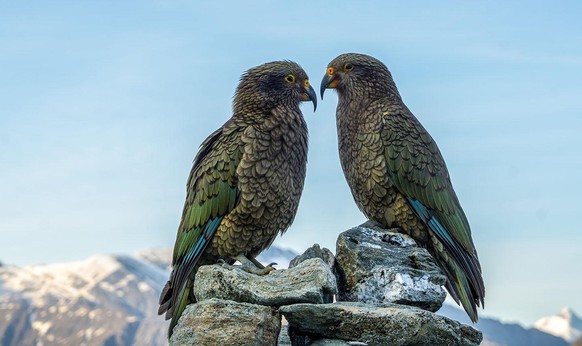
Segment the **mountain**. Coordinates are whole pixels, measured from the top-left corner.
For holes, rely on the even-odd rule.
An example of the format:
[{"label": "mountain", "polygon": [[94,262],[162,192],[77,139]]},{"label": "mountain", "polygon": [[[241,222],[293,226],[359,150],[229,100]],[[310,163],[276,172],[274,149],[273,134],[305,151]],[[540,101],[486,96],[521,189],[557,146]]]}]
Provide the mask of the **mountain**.
[{"label": "mountain", "polygon": [[536,329],[537,329],[562,338],[568,342],[572,343],[582,337],[582,319],[578,316],[569,308],[565,307],[556,315],[541,318],[533,324]]},{"label": "mountain", "polygon": [[[57,345],[102,345],[107,346],[128,345],[145,345],[158,346],[167,345],[166,335],[168,323],[157,313],[159,292],[168,278],[171,253],[170,249],[150,249],[131,255],[103,255],[93,256],[83,261],[22,267],[0,266],[0,346]],[[507,324],[491,318],[482,317],[475,326],[484,333],[483,346],[523,345],[567,346],[566,338],[573,341],[582,329],[580,318],[570,310],[563,310],[557,315],[544,318],[536,322],[536,329],[523,327],[517,324]],[[257,258],[264,264],[276,262],[279,268],[286,268],[296,252],[273,246]],[[466,324],[472,325],[463,311],[446,303],[438,313]]]},{"label": "mountain", "polygon": [[[106,346],[127,345],[167,345],[166,334],[168,322],[157,314],[159,292],[168,279],[171,254],[170,249],[151,249],[131,255],[103,255],[93,256],[83,261],[22,267],[0,266],[0,346],[44,345],[102,345]],[[264,263],[278,262],[279,268],[286,267],[295,254],[291,250],[272,247],[257,258]]]},{"label": "mountain", "polygon": [[481,346],[488,346],[567,346],[570,344],[563,339],[549,334],[534,328],[525,328],[518,324],[510,323],[503,323],[498,320],[481,316],[476,324],[472,324],[465,312],[460,309],[446,303],[437,313],[466,324],[470,325],[483,332],[484,337]]}]

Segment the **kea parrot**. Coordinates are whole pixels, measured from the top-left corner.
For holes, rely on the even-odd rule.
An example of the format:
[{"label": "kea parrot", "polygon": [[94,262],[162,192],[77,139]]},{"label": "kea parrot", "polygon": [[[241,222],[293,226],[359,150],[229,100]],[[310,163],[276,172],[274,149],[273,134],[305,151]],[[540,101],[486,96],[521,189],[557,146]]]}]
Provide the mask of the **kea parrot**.
[{"label": "kea parrot", "polygon": [[192,291],[195,274],[200,266],[220,262],[227,265],[233,264],[237,259],[250,272],[265,274],[274,269],[269,265],[266,269],[254,258],[271,245],[277,235],[286,231],[294,219],[302,192],[306,170],[308,146],[308,130],[300,108],[301,101],[312,101],[315,110],[317,103],[317,96],[310,84],[306,73],[297,63],[290,61],[274,61],[252,68],[242,75],[234,96],[232,116],[224,125],[214,132],[202,143],[194,161],[187,183],[187,195],[173,251],[172,270],[169,280],[161,292],[158,313],[171,320],[168,337],[172,334],[173,329],[187,305],[196,301]]},{"label": "kea parrot", "polygon": [[460,302],[473,322],[478,321],[477,306],[483,306],[485,291],[481,268],[472,238],[469,224],[453,188],[445,162],[434,140],[403,102],[388,68],[380,61],[368,55],[350,53],[340,55],[329,63],[321,84],[321,98],[327,88],[336,89],[338,96],[336,115],[339,154],[342,168],[356,204],[369,219],[387,228],[398,228],[413,238],[421,246],[427,249],[447,278],[446,288],[456,302]]}]

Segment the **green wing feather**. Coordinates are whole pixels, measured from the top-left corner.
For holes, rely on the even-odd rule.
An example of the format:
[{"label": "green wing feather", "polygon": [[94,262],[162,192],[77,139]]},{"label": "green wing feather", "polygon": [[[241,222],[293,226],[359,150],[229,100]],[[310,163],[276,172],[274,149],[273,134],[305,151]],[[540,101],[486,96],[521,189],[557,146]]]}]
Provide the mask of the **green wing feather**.
[{"label": "green wing feather", "polygon": [[[433,216],[437,217],[451,235],[468,253],[475,255],[475,250],[471,237],[470,226],[453,189],[445,163],[440,152],[433,139],[416,119],[410,116],[394,114],[386,117],[404,117],[410,126],[403,128],[400,124],[397,129],[392,128],[396,122],[401,123],[403,119],[388,119],[382,134],[387,162],[391,177],[398,190],[403,194],[419,201],[430,210]],[[396,130],[400,132],[401,137],[393,138],[391,134]]]},{"label": "green wing feather", "polygon": [[240,193],[237,180],[236,171],[242,156],[242,143],[240,139],[240,130],[228,121],[224,126],[213,133],[203,142],[194,162],[187,184],[187,196],[174,248],[172,264],[173,268],[170,278],[160,297],[160,303],[159,314],[166,313],[166,319],[171,318],[169,336],[185,308],[194,298],[189,297],[193,281],[193,276],[199,260],[210,243],[224,216],[234,209],[238,202]]},{"label": "green wing feather", "polygon": [[447,252],[454,260],[445,261],[435,258],[449,279],[447,286],[454,299],[461,302],[473,321],[477,320],[476,305],[483,304],[484,288],[480,265],[471,237],[470,226],[453,189],[444,160],[435,142],[414,116],[406,109],[399,113],[384,112],[382,135],[384,152],[390,177],[398,191],[404,195],[412,208],[443,245]]}]

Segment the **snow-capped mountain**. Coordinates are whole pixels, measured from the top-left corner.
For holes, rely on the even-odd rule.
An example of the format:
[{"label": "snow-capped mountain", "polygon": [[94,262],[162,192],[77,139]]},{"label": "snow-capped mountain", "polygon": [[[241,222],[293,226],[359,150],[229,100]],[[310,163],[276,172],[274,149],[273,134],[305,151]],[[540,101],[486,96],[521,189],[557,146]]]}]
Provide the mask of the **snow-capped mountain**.
[{"label": "snow-capped mountain", "polygon": [[496,319],[480,316],[479,321],[475,324],[471,323],[465,312],[459,308],[445,303],[442,308],[437,313],[471,326],[479,330],[483,333],[483,340],[480,346],[567,346],[570,344],[561,338],[533,328],[526,328],[516,323],[505,323]]},{"label": "snow-capped mountain", "polygon": [[[0,346],[95,345],[115,346],[120,345],[167,345],[166,335],[168,323],[157,313],[159,292],[168,279],[171,256],[171,249],[150,249],[131,255],[103,255],[93,256],[83,261],[23,267],[0,266]],[[573,341],[582,329],[582,322],[571,310],[564,310],[558,315],[545,318],[536,323],[536,328],[525,328],[517,324],[507,324],[491,318],[481,318],[475,327],[484,333],[483,346],[521,345],[567,346],[566,337]],[[296,252],[273,246],[257,258],[264,264],[276,262],[279,268],[286,268]],[[472,326],[463,310],[445,304],[438,313]],[[541,329],[540,323],[550,329]]]},{"label": "snow-capped mountain", "polygon": [[136,256],[93,256],[83,261],[24,267],[0,267],[0,337],[2,345],[159,345],[165,344],[164,332],[165,322],[157,316],[157,297],[168,276],[168,271]]},{"label": "snow-capped mountain", "polygon": [[569,308],[565,307],[556,315],[544,317],[535,322],[534,327],[537,329],[562,338],[570,343],[582,338],[582,319],[578,316]]},{"label": "snow-capped mountain", "polygon": [[[49,345],[167,345],[166,334],[168,322],[157,314],[159,292],[168,279],[171,254],[170,249],[151,249],[128,256],[122,255],[100,255],[76,262],[30,266],[21,268],[8,266],[0,267],[0,346]],[[291,251],[273,247],[257,258],[264,263],[277,262],[283,269],[296,254]]]}]

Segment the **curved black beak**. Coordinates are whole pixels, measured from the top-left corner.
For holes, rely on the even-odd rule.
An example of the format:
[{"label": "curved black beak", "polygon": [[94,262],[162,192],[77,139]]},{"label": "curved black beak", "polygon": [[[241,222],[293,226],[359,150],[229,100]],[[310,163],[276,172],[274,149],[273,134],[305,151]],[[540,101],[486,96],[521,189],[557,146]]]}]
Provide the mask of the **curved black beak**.
[{"label": "curved black beak", "polygon": [[330,75],[326,73],[323,78],[321,82],[320,90],[320,94],[323,101],[323,99],[324,93],[327,88],[329,88],[331,83],[334,82],[335,78],[335,74],[330,76]]},{"label": "curved black beak", "polygon": [[[313,88],[309,84],[309,88],[306,89],[307,97],[308,95],[308,100],[312,101],[312,102],[314,106],[314,113],[317,107],[317,95]],[[307,101],[306,99],[305,101]]]}]

